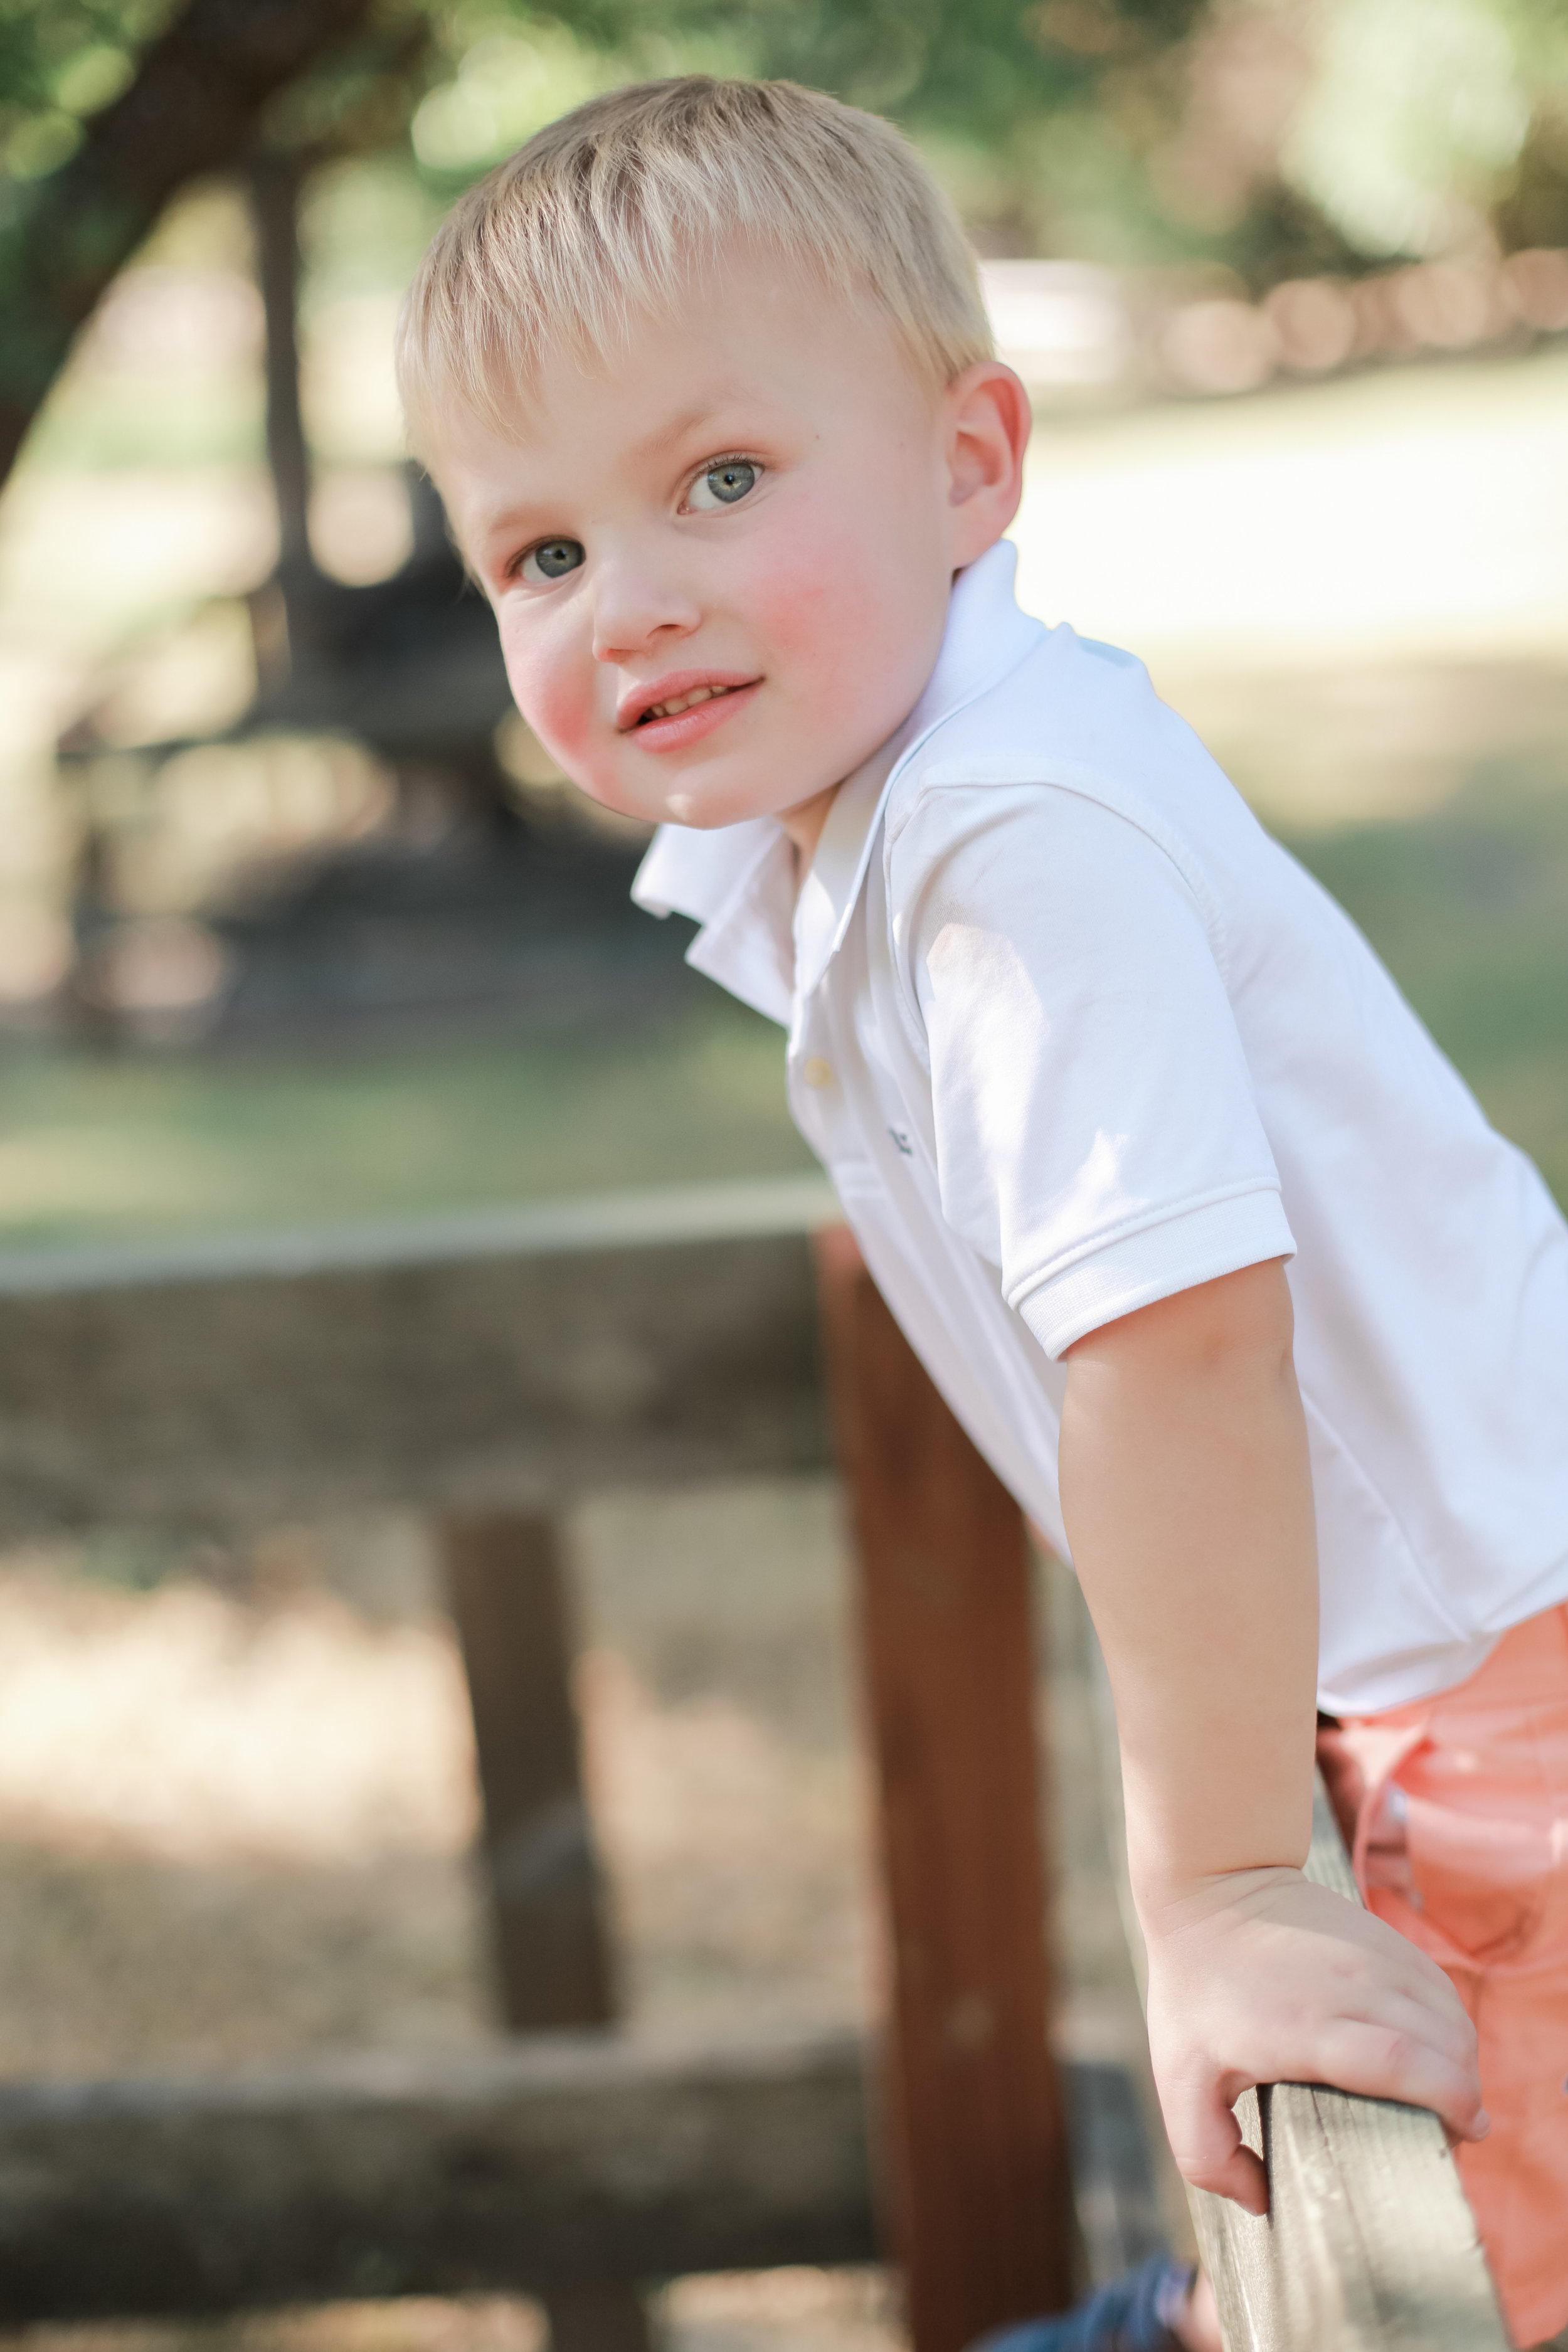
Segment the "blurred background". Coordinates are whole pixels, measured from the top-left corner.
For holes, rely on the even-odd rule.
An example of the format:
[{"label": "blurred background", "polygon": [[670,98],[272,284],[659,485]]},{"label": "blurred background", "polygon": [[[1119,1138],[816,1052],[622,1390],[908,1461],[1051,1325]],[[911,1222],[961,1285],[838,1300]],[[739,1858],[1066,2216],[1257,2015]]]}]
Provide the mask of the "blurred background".
[{"label": "blurred background", "polygon": [[[630,910],[638,835],[574,799],[508,704],[487,613],[464,589],[429,490],[404,465],[389,352],[399,295],[442,210],[468,182],[559,111],[625,79],[691,69],[792,75],[894,116],[931,156],[975,237],[998,337],[1038,407],[1019,543],[1029,608],[1136,649],[1261,813],[1361,921],[1489,1112],[1568,1200],[1568,20],[1559,0],[603,0],[552,10],[489,0],[10,0],[0,15],[0,1237],[12,1252],[81,1238],[338,1220],[800,1169],[773,1031],[684,970],[685,929]],[[256,2054],[331,2040],[467,2040],[492,2030],[468,1852],[474,1801],[463,1692],[422,1529],[391,1516],[274,1533],[242,1556],[114,1534],[0,1560],[0,2066],[67,2071]],[[639,2022],[862,2014],[868,1995],[858,1770],[845,1690],[840,1538],[831,1490],[804,1486],[601,1506],[579,1515],[589,1754]],[[1134,2056],[1138,2031],[1082,1758],[1081,1630],[1051,1580],[1066,2047]],[[669,2340],[705,2352],[898,2341],[880,2282],[805,2274],[671,2289]],[[49,2331],[90,2342],[537,2346],[537,2314],[504,2306],[380,2306],[211,2330]]]},{"label": "blurred background", "polygon": [[513,1],[13,0],[0,19],[0,457],[15,455],[0,510],[0,1228],[14,1236],[335,1215],[802,1166],[782,1108],[774,1039],[680,969],[681,926],[650,923],[625,902],[640,842],[564,789],[508,703],[489,620],[457,576],[433,496],[404,467],[388,351],[400,292],[432,227],[460,187],[556,112],[625,78],[690,68],[792,74],[894,115],[921,141],[982,250],[999,341],[1036,390],[1040,413],[1019,537],[1027,603],[1138,650],[1265,813],[1340,889],[1501,1120],[1565,1181],[1557,803],[1568,576],[1568,22],[1556,0],[921,0],[591,1],[552,16]]}]

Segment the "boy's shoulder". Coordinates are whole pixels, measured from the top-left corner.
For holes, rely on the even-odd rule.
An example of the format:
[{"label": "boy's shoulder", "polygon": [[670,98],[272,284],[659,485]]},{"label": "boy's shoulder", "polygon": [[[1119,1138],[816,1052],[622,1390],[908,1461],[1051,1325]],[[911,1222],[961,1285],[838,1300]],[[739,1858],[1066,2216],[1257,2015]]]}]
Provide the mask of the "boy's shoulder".
[{"label": "boy's shoulder", "polygon": [[1200,836],[1246,806],[1191,728],[1157,693],[1142,659],[1121,647],[1079,634],[1066,622],[1040,631],[1023,658],[947,712],[900,765],[885,806],[885,841],[893,855],[919,815],[939,824],[945,814],[962,823],[957,797],[1033,786],[1040,789],[1042,821],[1060,793],[1089,801],[1162,835]]}]

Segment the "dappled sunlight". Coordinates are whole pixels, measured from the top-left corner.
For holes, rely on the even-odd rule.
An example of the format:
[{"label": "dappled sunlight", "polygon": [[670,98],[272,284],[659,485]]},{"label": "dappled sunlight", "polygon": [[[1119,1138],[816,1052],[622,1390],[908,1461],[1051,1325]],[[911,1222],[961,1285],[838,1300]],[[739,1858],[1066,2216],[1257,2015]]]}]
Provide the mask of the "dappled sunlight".
[{"label": "dappled sunlight", "polygon": [[110,1840],[185,1863],[248,1855],[322,1864],[384,1853],[458,1853],[472,1839],[475,1820],[471,1748],[461,1670],[445,1625],[369,1625],[328,1593],[303,1593],[263,1608],[189,1580],[142,1594],[83,1584],[37,1559],[0,1579],[0,1834],[17,1839]]},{"label": "dappled sunlight", "polygon": [[858,1881],[864,1824],[858,1772],[846,1751],[807,1754],[764,1717],[719,1693],[672,1703],[658,1699],[623,1655],[599,1651],[583,1660],[578,1680],[589,1746],[595,1816],[611,1864],[637,2010],[651,2023],[724,2020],[741,2027],[787,2015],[858,2017],[868,1991],[865,1922]]},{"label": "dappled sunlight", "polygon": [[[0,2073],[110,2070],[170,2059],[236,2060],[331,2042],[452,2044],[494,2031],[469,1710],[429,1528],[415,1515],[391,1510],[276,1528],[246,1547],[108,1534],[0,1556]],[[574,1540],[595,1640],[577,1675],[591,1793],[610,1879],[631,2015],[658,2031],[862,2017],[869,1990],[860,1769],[844,1688],[842,1566],[833,1495],[824,1481],[605,1499],[584,1512]]]}]

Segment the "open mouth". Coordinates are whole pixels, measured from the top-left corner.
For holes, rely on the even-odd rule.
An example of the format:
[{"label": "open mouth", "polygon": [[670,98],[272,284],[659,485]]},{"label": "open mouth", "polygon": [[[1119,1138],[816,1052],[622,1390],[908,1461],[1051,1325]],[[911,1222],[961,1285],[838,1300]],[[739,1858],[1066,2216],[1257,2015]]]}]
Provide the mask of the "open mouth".
[{"label": "open mouth", "polygon": [[733,685],[700,685],[684,693],[650,705],[638,715],[634,726],[643,727],[655,720],[674,717],[706,701],[743,690],[742,687]]}]

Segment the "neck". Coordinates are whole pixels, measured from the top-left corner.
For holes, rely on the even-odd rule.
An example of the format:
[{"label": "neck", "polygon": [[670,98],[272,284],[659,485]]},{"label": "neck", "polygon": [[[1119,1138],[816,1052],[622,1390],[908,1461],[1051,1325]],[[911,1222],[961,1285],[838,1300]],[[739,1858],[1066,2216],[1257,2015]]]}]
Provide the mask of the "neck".
[{"label": "neck", "polygon": [[778,814],[778,822],[795,848],[798,865],[803,872],[813,857],[828,814],[839,788],[836,782],[811,798]]}]

